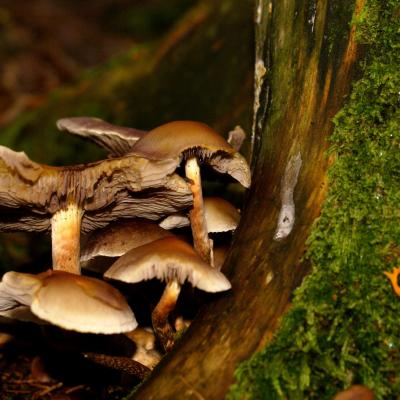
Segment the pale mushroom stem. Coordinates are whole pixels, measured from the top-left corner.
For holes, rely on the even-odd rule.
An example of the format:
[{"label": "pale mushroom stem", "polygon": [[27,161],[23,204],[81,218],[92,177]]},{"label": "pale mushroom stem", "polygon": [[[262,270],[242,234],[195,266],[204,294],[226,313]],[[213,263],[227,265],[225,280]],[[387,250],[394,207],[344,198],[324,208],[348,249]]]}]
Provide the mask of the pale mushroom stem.
[{"label": "pale mushroom stem", "polygon": [[80,237],[81,223],[83,212],[81,208],[76,203],[69,203],[66,208],[62,209],[55,213],[51,219],[52,254],[53,268],[55,270],[59,270],[77,274],[81,274],[79,261],[80,253]]},{"label": "pale mushroom stem", "polygon": [[204,206],[201,183],[201,178],[199,165],[196,157],[191,157],[186,160],[185,169],[186,176],[189,180],[189,184],[193,195],[193,207],[189,213],[193,238],[194,246],[199,255],[208,263],[212,265],[211,249],[210,242],[208,235],[207,226],[205,218]]},{"label": "pale mushroom stem", "polygon": [[152,313],[152,322],[155,333],[166,351],[170,351],[174,344],[174,332],[168,320],[168,316],[175,307],[181,288],[180,284],[175,280],[168,282],[161,298]]}]

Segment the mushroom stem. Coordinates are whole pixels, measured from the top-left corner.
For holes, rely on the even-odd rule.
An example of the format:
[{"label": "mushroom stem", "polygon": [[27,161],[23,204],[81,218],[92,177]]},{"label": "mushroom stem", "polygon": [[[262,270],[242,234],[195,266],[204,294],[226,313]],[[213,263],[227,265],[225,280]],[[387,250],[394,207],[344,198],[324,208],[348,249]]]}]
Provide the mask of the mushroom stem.
[{"label": "mushroom stem", "polygon": [[66,208],[60,210],[53,215],[51,219],[52,250],[53,270],[60,270],[76,274],[81,274],[79,261],[80,251],[80,237],[81,223],[83,211],[76,203],[70,202]]},{"label": "mushroom stem", "polygon": [[170,351],[174,344],[174,333],[172,328],[168,320],[168,317],[170,313],[175,307],[181,288],[179,283],[175,280],[171,280],[166,286],[162,296],[152,313],[152,322],[155,333],[157,337],[160,341],[166,351]]},{"label": "mushroom stem", "polygon": [[193,195],[193,208],[190,210],[189,215],[193,237],[194,247],[199,254],[207,263],[211,264],[211,250],[205,217],[203,197],[202,193],[200,169],[196,157],[191,157],[186,160],[185,169],[186,177],[190,180],[189,184]]}]

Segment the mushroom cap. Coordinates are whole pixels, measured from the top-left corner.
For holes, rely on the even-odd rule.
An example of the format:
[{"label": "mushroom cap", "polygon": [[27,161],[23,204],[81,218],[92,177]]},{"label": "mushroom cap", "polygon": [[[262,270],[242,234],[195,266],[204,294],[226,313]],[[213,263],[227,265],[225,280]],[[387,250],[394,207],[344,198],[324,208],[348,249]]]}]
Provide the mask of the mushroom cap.
[{"label": "mushroom cap", "polygon": [[132,149],[132,153],[150,158],[150,159],[159,160],[178,157],[186,151],[191,151],[201,156],[206,157],[216,152],[221,152],[233,155],[235,151],[224,138],[206,124],[194,121],[174,121],[162,125],[150,131],[141,139],[136,143]]},{"label": "mushroom cap", "polygon": [[204,200],[205,217],[207,224],[207,229],[209,233],[214,233],[231,231],[236,229],[240,219],[240,214],[236,208],[232,204],[225,200],[219,197],[205,197]]},{"label": "mushroom cap", "polygon": [[25,305],[30,306],[34,296],[41,286],[41,280],[34,275],[21,273],[13,271],[9,271],[3,275],[2,280],[0,283],[0,310],[5,311],[16,307],[20,305]]},{"label": "mushroom cap", "polygon": [[82,233],[103,227],[115,219],[139,217],[156,220],[163,216],[190,207],[192,200],[192,195],[186,182],[174,173],[178,160],[153,161],[133,155],[86,164],[63,167],[52,167],[33,162],[23,152],[19,153],[0,145],[0,231],[24,230],[33,231],[44,231],[49,229],[51,216],[72,200],[80,206],[84,212],[82,220]]},{"label": "mushroom cap", "polygon": [[136,328],[137,324],[133,313],[122,294],[116,289],[107,283],[100,280],[61,271],[48,271],[38,275],[43,285],[35,294],[31,306],[32,312],[40,318],[65,329],[83,332],[111,334],[131,331]]},{"label": "mushroom cap", "polygon": [[185,227],[190,225],[190,221],[189,217],[185,214],[179,213],[175,213],[170,215],[169,215],[162,220],[159,224],[160,227],[166,230],[168,230]]},{"label": "mushroom cap", "polygon": [[231,285],[224,275],[203,261],[191,246],[185,242],[173,236],[157,240],[131,250],[120,258],[108,269],[104,275],[107,278],[115,279],[130,283],[134,283],[155,278],[166,281],[176,279],[181,285],[187,280],[194,286],[205,291],[212,292],[224,291],[230,289]]},{"label": "mushroom cap", "polygon": [[125,333],[125,337],[126,336],[135,343],[138,348],[142,348],[146,350],[151,350],[155,348],[155,340],[156,340],[155,336],[154,331],[150,328],[137,327],[135,330]]},{"label": "mushroom cap", "polygon": [[[232,231],[236,229],[240,219],[240,213],[230,202],[218,197],[204,197],[204,210],[207,228],[208,233],[215,233]],[[160,222],[159,226],[165,229],[173,229],[188,226],[190,225],[190,220],[185,214],[176,213],[168,216]]]},{"label": "mushroom cap", "polygon": [[101,119],[92,117],[72,117],[59,119],[56,123],[57,127],[60,131],[66,131],[72,134],[91,140],[108,151],[114,156],[121,156],[129,152],[132,147],[146,132],[132,128],[115,125],[106,122]]},{"label": "mushroom cap", "polygon": [[132,219],[130,220],[124,220],[113,222],[104,228],[95,231],[88,235],[83,242],[81,248],[81,261],[87,261],[98,256],[114,257],[118,257],[124,254],[131,249],[164,237],[171,236],[171,233],[160,227],[156,223],[142,219]]},{"label": "mushroom cap", "polygon": [[245,187],[249,187],[251,179],[249,166],[244,158],[220,135],[206,124],[194,121],[173,121],[160,126],[150,131],[133,146],[131,153],[154,160],[161,160],[171,158],[180,157],[195,154],[201,160],[208,163],[212,168],[222,173],[227,173],[237,180]]}]

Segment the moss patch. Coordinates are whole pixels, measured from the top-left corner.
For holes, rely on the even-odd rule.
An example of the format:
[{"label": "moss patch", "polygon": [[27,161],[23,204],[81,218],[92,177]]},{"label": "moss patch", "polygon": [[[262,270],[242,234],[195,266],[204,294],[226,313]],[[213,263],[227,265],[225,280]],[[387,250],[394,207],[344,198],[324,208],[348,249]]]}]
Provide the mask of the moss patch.
[{"label": "moss patch", "polygon": [[400,394],[400,300],[393,292],[389,281],[382,273],[400,265],[400,73],[400,0],[367,0],[364,9],[356,21],[359,42],[368,45],[362,68],[363,76],[354,86],[347,104],[334,119],[335,131],[331,138],[330,154],[336,159],[329,171],[329,190],[323,210],[309,239],[307,257],[312,262],[313,270],[295,294],[291,311],[285,316],[273,342],[254,357],[240,365],[236,374],[237,382],[230,391],[228,399],[329,399],[337,392],[354,383],[361,383],[373,389],[377,399],[391,399]]}]

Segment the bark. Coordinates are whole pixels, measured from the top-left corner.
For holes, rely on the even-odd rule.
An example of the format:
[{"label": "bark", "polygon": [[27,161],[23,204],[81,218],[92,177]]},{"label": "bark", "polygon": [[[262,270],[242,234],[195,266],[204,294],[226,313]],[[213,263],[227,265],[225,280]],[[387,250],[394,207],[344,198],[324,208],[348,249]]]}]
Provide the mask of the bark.
[{"label": "bark", "polygon": [[[279,323],[279,318],[290,305],[291,294],[309,268],[301,259],[312,223],[319,213],[326,189],[325,173],[329,160],[325,154],[327,138],[332,129],[331,119],[339,109],[348,90],[357,57],[357,49],[354,42],[354,30],[349,28],[354,3],[342,1],[333,5],[326,0],[317,2],[261,1],[257,10],[256,94],[260,95],[254,127],[253,154],[253,182],[233,247],[224,268],[233,285],[232,291],[203,309],[181,341],[132,397],[136,399],[222,399],[233,382],[233,373],[238,364],[269,342]],[[361,2],[356,2],[356,8],[362,6]]]}]

